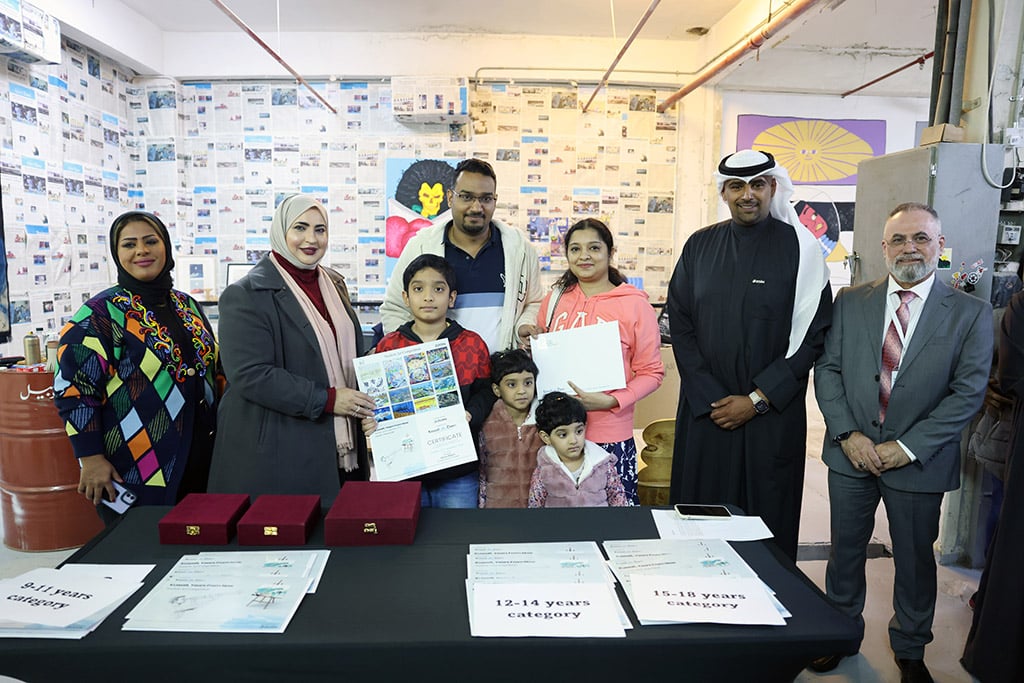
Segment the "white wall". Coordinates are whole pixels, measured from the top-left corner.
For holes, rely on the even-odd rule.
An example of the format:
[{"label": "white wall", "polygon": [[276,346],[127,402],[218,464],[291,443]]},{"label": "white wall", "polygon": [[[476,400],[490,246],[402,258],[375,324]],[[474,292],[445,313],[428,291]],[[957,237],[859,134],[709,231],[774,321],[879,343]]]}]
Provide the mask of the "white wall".
[{"label": "white wall", "polygon": [[[927,117],[927,100],[912,98],[852,97],[844,100],[837,97],[729,91],[706,85],[680,101],[679,149],[676,171],[676,209],[672,234],[676,251],[693,231],[724,216],[725,207],[718,199],[711,175],[722,155],[734,151],[738,114],[758,114],[812,118],[856,118],[887,120],[887,152],[913,147],[915,123]],[[420,36],[373,34],[287,34],[282,37],[282,50],[302,73],[326,76],[455,74],[470,75],[479,67],[596,67],[609,63],[620,46],[619,41],[515,36]],[[99,43],[102,53],[140,71],[164,75],[216,78],[285,74],[284,70],[242,34],[164,34],[116,0],[93,0],[89,2],[42,0],[42,6],[63,21],[65,34],[93,45]],[[708,56],[695,53],[691,44],[638,41],[621,68],[663,70],[666,74],[627,74],[634,81],[686,82],[678,70]],[[523,71],[487,71],[485,77],[549,79],[554,86],[565,83],[565,72]],[[829,187],[835,201],[853,201],[855,187]],[[598,78],[598,72],[576,71],[581,82]],[[0,351],[17,354],[21,334],[15,334],[15,344]]]},{"label": "white wall", "polygon": [[164,47],[163,33],[157,26],[117,0],[33,0],[33,3],[60,21],[62,35],[98,50],[107,56],[141,73],[164,73],[163,57]]}]

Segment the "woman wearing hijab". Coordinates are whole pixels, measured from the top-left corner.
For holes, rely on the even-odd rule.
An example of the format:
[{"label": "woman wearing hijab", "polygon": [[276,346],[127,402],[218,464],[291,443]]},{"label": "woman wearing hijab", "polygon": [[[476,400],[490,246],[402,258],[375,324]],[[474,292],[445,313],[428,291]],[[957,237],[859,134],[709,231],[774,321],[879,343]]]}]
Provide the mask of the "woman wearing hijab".
[{"label": "woman wearing hijab", "polygon": [[327,215],[322,205],[307,196],[297,194],[286,197],[276,209],[270,232],[272,250],[240,281],[226,287],[219,301],[222,360],[228,384],[218,415],[220,437],[215,448],[210,481],[211,492],[318,494],[328,504],[358,466],[362,443],[358,420],[373,414],[373,399],[357,390],[352,360],[362,353],[362,334],[342,277],[319,265],[328,247]]},{"label": "woman wearing hijab", "polygon": [[62,329],[54,382],[55,401],[81,467],[79,491],[96,504],[100,517],[110,524],[117,514],[100,503],[102,498],[115,499],[114,481],[120,482],[136,496],[136,505],[173,505],[187,493],[205,491],[215,430],[217,346],[210,325],[196,300],[172,287],[173,262],[168,231],[158,216],[134,210],[113,220],[108,241],[117,271],[117,284],[87,301]]}]

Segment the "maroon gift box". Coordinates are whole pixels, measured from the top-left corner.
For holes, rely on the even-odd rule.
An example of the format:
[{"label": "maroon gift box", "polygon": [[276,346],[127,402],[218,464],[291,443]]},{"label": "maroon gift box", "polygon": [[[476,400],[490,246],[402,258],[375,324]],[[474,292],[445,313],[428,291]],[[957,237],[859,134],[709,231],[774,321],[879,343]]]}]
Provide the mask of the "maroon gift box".
[{"label": "maroon gift box", "polygon": [[421,483],[416,481],[402,482],[372,482],[352,481],[344,484],[338,496],[325,518],[325,542],[327,546],[412,544],[414,538],[420,510]]},{"label": "maroon gift box", "polygon": [[208,494],[190,493],[161,519],[158,525],[160,544],[226,545],[235,533],[237,522],[249,506],[250,500],[248,494]]},{"label": "maroon gift box", "polygon": [[320,515],[320,497],[316,495],[276,495],[267,494],[259,496],[238,522],[238,545],[305,545],[314,526]]}]

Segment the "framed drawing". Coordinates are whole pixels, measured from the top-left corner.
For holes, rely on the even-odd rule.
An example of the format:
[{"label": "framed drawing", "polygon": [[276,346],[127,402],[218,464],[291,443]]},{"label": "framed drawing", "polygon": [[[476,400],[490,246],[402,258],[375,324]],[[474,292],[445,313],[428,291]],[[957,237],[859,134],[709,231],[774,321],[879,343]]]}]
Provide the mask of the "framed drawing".
[{"label": "framed drawing", "polygon": [[218,300],[217,275],[217,257],[197,256],[179,256],[175,258],[176,266],[176,288],[187,293],[200,302],[213,302]]},{"label": "framed drawing", "polygon": [[256,264],[252,263],[229,262],[226,266],[226,285],[232,284],[243,278]]}]

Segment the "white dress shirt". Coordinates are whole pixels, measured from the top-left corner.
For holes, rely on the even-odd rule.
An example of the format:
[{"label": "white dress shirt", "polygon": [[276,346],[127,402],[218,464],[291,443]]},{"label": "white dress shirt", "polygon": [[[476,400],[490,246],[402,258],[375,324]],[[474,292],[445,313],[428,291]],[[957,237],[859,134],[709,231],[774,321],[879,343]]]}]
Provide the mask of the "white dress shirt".
[{"label": "white dress shirt", "polygon": [[[914,333],[926,300],[932,289],[935,279],[934,270],[931,275],[921,282],[907,290],[898,284],[893,277],[889,275],[886,300],[887,311],[882,332],[883,344],[890,323],[895,323],[895,328],[901,339],[903,351],[901,354],[900,365]],[[917,296],[907,304],[910,314],[906,333],[902,333],[902,326],[897,317],[896,312],[901,302],[899,294],[902,291],[913,291]],[[912,462],[917,460],[916,456],[901,440],[896,440]],[[898,374],[898,368],[892,371],[892,386],[895,386]]]}]

